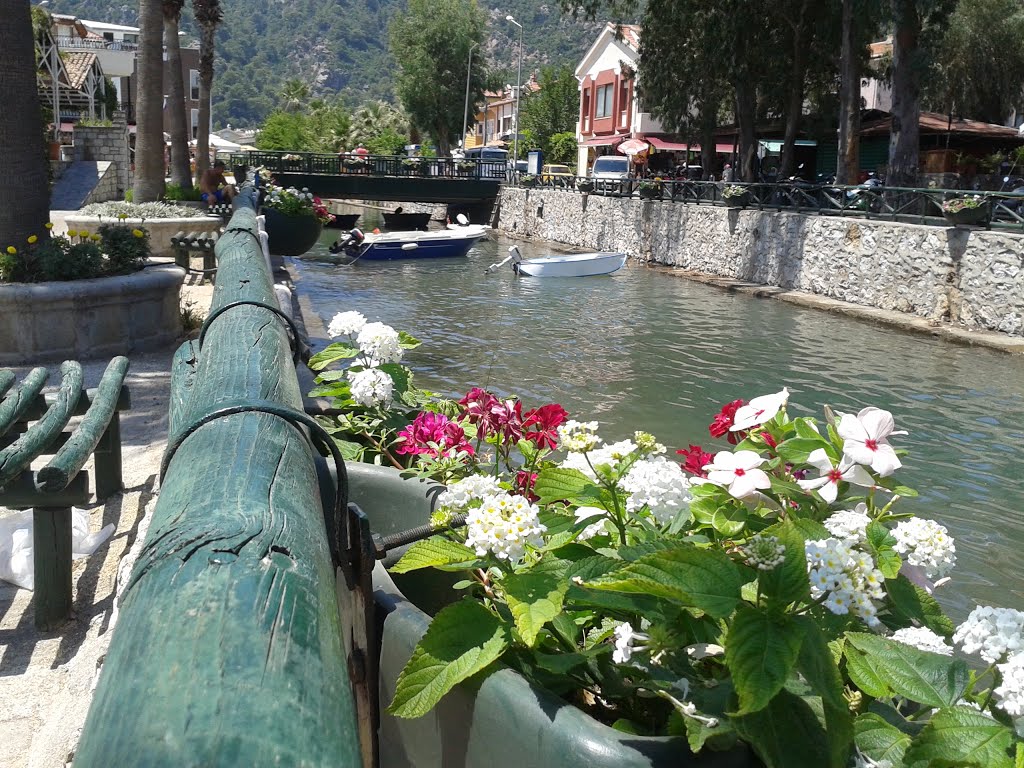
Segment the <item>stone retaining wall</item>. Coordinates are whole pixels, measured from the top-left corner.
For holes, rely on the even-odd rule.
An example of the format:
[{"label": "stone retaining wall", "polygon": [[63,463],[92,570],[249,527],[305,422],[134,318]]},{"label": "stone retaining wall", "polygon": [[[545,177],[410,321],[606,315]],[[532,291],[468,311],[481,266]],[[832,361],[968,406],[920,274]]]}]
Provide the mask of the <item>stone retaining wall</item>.
[{"label": "stone retaining wall", "polygon": [[906,312],[936,320],[960,323],[968,327],[1024,336],[1024,235],[974,229],[903,224],[772,211],[744,210],[582,194],[557,190],[504,188],[501,197],[499,229],[513,235],[547,239],[591,250],[624,251],[635,259],[816,294],[861,305]]},{"label": "stone retaining wall", "polygon": [[112,126],[76,126],[74,132],[74,143],[73,156],[74,160],[110,161],[115,165],[116,181],[113,195],[101,200],[123,199],[125,191],[131,188],[132,183],[129,158],[129,135],[124,112],[117,111],[112,116]]},{"label": "stone retaining wall", "polygon": [[97,168],[100,173],[99,179],[96,185],[83,201],[83,206],[94,203],[121,199],[119,184],[119,175],[117,164],[112,162],[97,162]]},{"label": "stone retaining wall", "polygon": [[83,230],[94,234],[102,223],[119,224],[131,228],[143,228],[148,231],[151,249],[151,258],[173,258],[175,254],[170,239],[179,232],[219,232],[224,224],[220,217],[202,216],[183,218],[148,219],[144,220],[131,218],[120,220],[107,217],[89,216],[76,213],[65,217],[68,229],[78,231]]}]

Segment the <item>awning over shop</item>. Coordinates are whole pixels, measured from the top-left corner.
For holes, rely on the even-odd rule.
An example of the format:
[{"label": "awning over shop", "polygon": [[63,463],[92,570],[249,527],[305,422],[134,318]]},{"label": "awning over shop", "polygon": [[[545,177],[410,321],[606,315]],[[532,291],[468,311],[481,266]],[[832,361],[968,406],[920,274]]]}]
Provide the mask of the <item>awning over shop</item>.
[{"label": "awning over shop", "polygon": [[[660,151],[690,151],[696,153],[701,151],[700,144],[693,143],[688,145],[684,143],[671,142],[657,137],[652,137],[648,136],[646,140],[656,149]],[[731,154],[733,150],[733,144],[720,143],[715,146],[716,154]]]},{"label": "awning over shop", "polygon": [[589,139],[580,143],[580,146],[587,146],[591,147],[602,146],[612,146],[629,137],[623,136],[608,136],[606,137],[598,137]]}]

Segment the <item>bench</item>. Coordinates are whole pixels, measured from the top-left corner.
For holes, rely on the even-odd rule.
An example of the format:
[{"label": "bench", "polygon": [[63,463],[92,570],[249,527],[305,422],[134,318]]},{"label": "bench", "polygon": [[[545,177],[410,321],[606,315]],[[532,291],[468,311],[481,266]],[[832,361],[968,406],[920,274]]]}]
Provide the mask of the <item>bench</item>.
[{"label": "bench", "polygon": [[220,216],[225,223],[230,219],[233,212],[233,207],[231,203],[227,202],[222,202],[220,203],[215,203],[211,205],[207,205],[207,214],[211,216]]},{"label": "bench", "polygon": [[[0,506],[18,510],[33,509],[33,555],[35,575],[35,626],[42,631],[56,628],[71,615],[72,598],[71,507],[85,505],[90,499],[88,472],[81,471],[90,455],[94,455],[96,499],[101,500],[123,489],[119,411],[130,408],[130,396],[124,381],[130,363],[125,357],[115,357],[108,366],[97,389],[84,390],[81,364],[70,360],[61,364],[61,384],[56,394],[40,394],[50,374],[46,368],[35,368],[24,377],[20,386],[14,387],[15,377],[10,370],[0,370],[0,407]],[[52,459],[36,472],[30,466],[38,457],[52,455]],[[65,431],[72,416],[83,416],[74,432]]]},{"label": "bench", "polygon": [[[211,281],[215,283],[216,267],[215,247],[220,234],[216,232],[194,231],[186,232],[180,231],[170,238],[175,257],[175,264],[189,272],[201,275],[201,283],[208,275]],[[194,253],[201,255],[203,260],[203,268],[198,270],[191,267],[191,258]]]}]

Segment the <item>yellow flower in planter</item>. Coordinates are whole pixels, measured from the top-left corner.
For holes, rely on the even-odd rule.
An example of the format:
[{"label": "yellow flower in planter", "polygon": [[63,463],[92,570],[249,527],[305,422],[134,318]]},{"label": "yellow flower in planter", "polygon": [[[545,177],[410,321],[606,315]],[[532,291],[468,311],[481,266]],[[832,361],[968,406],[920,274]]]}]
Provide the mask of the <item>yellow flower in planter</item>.
[{"label": "yellow flower in planter", "polygon": [[53,226],[54,226],[52,222],[48,222],[44,225],[47,230],[52,230]]},{"label": "yellow flower in planter", "polygon": [[8,246],[6,250],[8,254],[13,255],[17,254],[17,249],[13,246]]},{"label": "yellow flower in planter", "polygon": [[94,233],[94,234],[91,235],[90,239],[97,242],[101,239],[100,235]]},{"label": "yellow flower in planter", "polygon": [[37,242],[38,238],[35,234],[31,235],[27,238],[27,242],[30,244],[34,244]]},{"label": "yellow flower in planter", "polygon": [[73,238],[78,235],[77,231],[73,230],[68,230],[67,235],[69,238]]},{"label": "yellow flower in planter", "polygon": [[142,231],[138,229],[134,229],[133,228],[132,233],[136,238],[140,238],[144,237],[145,233]]}]

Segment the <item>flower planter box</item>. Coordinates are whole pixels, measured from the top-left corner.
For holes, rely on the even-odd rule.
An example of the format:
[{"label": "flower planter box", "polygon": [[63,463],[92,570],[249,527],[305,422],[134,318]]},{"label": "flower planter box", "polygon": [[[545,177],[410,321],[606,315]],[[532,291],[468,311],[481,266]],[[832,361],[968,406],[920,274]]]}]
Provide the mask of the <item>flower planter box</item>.
[{"label": "flower planter box", "polygon": [[660,187],[656,189],[649,189],[642,188],[638,189],[638,194],[641,199],[648,200],[654,200],[661,199],[662,191]]},{"label": "flower planter box", "polygon": [[585,181],[580,181],[576,184],[576,188],[579,192],[587,194],[593,192],[595,187],[593,180],[583,180]]},{"label": "flower planter box", "polygon": [[266,228],[269,238],[269,250],[272,255],[293,257],[306,253],[316,244],[321,234],[323,225],[312,214],[300,216],[288,216],[273,208],[264,207],[263,212],[266,218]]},{"label": "flower planter box", "polygon": [[724,197],[723,201],[727,207],[734,208],[744,208],[748,203],[748,197],[747,192],[738,196]]},{"label": "flower planter box", "polygon": [[84,280],[25,284],[20,283],[0,284],[0,365],[18,365],[54,359],[93,359],[134,352],[147,352],[175,341],[181,334],[180,289],[185,277],[184,269],[169,266],[148,269],[128,275]]},{"label": "flower planter box", "polygon": [[175,252],[170,239],[179,232],[219,232],[224,223],[220,217],[206,216],[172,218],[122,219],[74,214],[65,218],[68,230],[79,231],[84,230],[94,234],[101,224],[122,224],[130,229],[135,228],[145,229],[149,234],[152,258],[174,258]]},{"label": "flower planter box", "polygon": [[947,211],[943,212],[945,219],[953,225],[975,225],[988,223],[989,215],[989,208],[986,204],[981,206],[970,208],[965,208],[955,212]]},{"label": "flower planter box", "polygon": [[[450,589],[456,575],[427,570],[392,576],[384,568],[396,562],[403,552],[395,549],[373,572],[374,598],[383,627],[380,642],[379,684],[381,717],[379,728],[380,765],[390,768],[539,768],[547,765],[562,768],[650,768],[657,766],[705,768],[728,768],[760,765],[747,749],[719,753],[706,751],[693,756],[684,739],[643,737],[614,730],[543,689],[533,685],[512,669],[503,669],[481,680],[476,678],[453,689],[431,712],[418,719],[394,718],[385,711],[394,694],[397,677],[432,620],[427,612],[439,609],[456,594]],[[402,479],[396,469],[352,462],[347,465],[350,501],[359,504],[369,517],[373,532],[384,535],[425,524],[441,486],[416,479]]]}]

